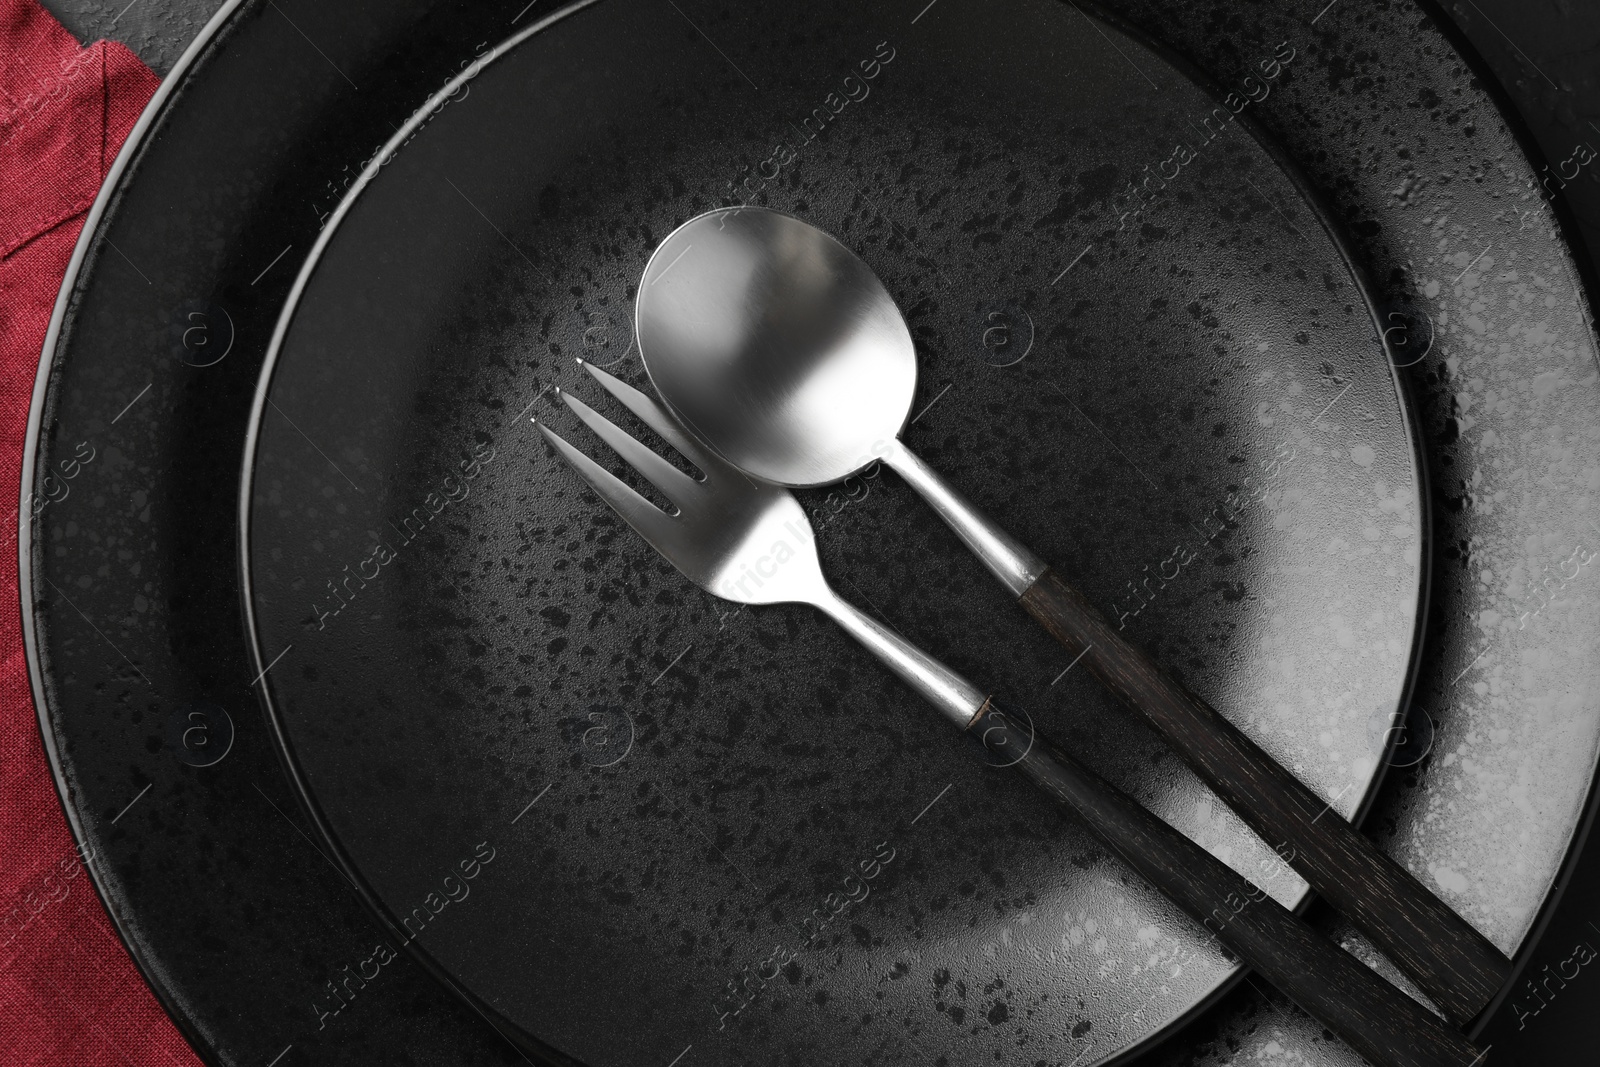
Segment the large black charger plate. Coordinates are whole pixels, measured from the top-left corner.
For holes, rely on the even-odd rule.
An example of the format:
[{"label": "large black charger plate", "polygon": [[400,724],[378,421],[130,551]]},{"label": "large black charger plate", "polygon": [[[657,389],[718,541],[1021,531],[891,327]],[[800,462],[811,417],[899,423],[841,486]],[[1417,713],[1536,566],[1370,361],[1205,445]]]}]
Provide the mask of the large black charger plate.
[{"label": "large black charger plate", "polygon": [[[516,1056],[480,1022],[442,996],[402,956],[320,1028],[314,1005],[344,964],[356,970],[383,935],[292,822],[291,792],[278,780],[247,686],[255,673],[247,664],[233,597],[233,481],[257,365],[291,273],[349,176],[431,91],[493,40],[519,10],[487,12],[463,6],[351,5],[335,11],[248,4],[206,37],[130,146],[93,218],[46,349],[25,489],[47,500],[23,544],[25,596],[35,597],[28,640],[41,716],[76,832],[96,848],[99,889],[157,991],[198,1046],[217,1062],[484,1062]],[[1436,570],[1424,703],[1442,721],[1438,756],[1426,775],[1396,780],[1380,809],[1384,832],[1405,847],[1426,834],[1427,792],[1414,789],[1465,764],[1478,721],[1471,701],[1450,687],[1482,681],[1486,700],[1528,678],[1481,677],[1499,654],[1463,623],[1491,605],[1479,588],[1484,555],[1525,547],[1515,520],[1539,523],[1539,501],[1512,506],[1451,465],[1467,455],[1456,435],[1473,431],[1457,394],[1485,399],[1485,385],[1457,375],[1449,332],[1504,338],[1542,322],[1569,348],[1561,356],[1579,369],[1593,358],[1570,260],[1522,183],[1532,174],[1493,108],[1424,13],[1410,7],[1324,12],[1254,9],[1248,17],[1209,7],[1174,12],[1130,6],[1123,13],[1222,80],[1281,39],[1303,42],[1309,63],[1255,113],[1331,200],[1357,239],[1362,260],[1405,309],[1446,310],[1447,300],[1485,277],[1465,239],[1491,229],[1493,257],[1523,256],[1523,270],[1563,287],[1557,307],[1528,309],[1488,323],[1472,300],[1449,301],[1439,346],[1412,371],[1420,392],[1444,551]],[[1502,752],[1524,752],[1547,780],[1535,792],[1508,775],[1489,814],[1525,829],[1524,807],[1548,807],[1543,861],[1518,871],[1513,848],[1501,852],[1502,880],[1474,889],[1467,872],[1446,868],[1455,897],[1505,944],[1515,944],[1532,924],[1589,779],[1593,744],[1571,730],[1585,706],[1536,705],[1532,731],[1500,741]],[[1264,1042],[1251,1017],[1305,1036],[1304,1023],[1264,1015],[1245,989],[1200,1037],[1228,1042]],[[1582,396],[1566,419],[1531,421],[1503,394],[1469,412],[1482,434],[1486,412],[1542,434],[1592,423],[1593,398]],[[83,439],[105,445],[68,494],[45,480]],[[220,764],[183,731],[197,721],[236,735]],[[1570,657],[1531,665],[1534,678],[1558,674],[1579,695],[1592,679]],[[1404,271],[1442,253],[1460,258],[1434,271],[1444,298]],[[1571,395],[1561,373],[1538,382],[1533,396]],[[1434,233],[1429,197],[1450,199],[1453,216]],[[1582,648],[1591,613],[1564,620]],[[1562,479],[1575,457],[1556,457]]]}]

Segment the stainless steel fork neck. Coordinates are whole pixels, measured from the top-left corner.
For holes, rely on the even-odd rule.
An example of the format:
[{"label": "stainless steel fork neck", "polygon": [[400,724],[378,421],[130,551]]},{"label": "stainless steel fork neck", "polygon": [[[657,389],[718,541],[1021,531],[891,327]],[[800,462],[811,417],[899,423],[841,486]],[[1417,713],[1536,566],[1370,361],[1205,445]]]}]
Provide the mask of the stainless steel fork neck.
[{"label": "stainless steel fork neck", "polygon": [[1046,569],[1046,563],[1001,528],[897,439],[881,458],[933,507],[935,511],[1014,596],[1020,598]]},{"label": "stainless steel fork neck", "polygon": [[821,592],[813,596],[811,603],[834,620],[921,695],[945,714],[958,728],[965,730],[986,701],[988,695],[959,674],[913,644],[895,631],[873,619],[839,597],[824,583]]}]

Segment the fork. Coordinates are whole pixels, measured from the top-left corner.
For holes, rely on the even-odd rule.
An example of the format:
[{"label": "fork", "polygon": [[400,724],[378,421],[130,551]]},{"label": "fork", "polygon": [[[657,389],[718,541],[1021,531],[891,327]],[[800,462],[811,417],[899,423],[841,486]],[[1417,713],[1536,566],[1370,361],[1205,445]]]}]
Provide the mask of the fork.
[{"label": "fork", "polygon": [[603,387],[704,475],[692,478],[568,392],[556,392],[584,424],[673,504],[677,514],[665,512],[540,422],[542,435],[608,505],[682,574],[715,596],[741,604],[805,603],[829,616],[965,733],[1075,814],[1110,848],[1219,941],[1372,1063],[1386,1067],[1471,1067],[1483,1058],[1469,1041],[1216,858],[1036,732],[1026,714],[1006,709],[970,681],[836,595],[823,576],[809,519],[789,490],[755,482],[695,443],[652,398],[592,365],[582,364]]}]

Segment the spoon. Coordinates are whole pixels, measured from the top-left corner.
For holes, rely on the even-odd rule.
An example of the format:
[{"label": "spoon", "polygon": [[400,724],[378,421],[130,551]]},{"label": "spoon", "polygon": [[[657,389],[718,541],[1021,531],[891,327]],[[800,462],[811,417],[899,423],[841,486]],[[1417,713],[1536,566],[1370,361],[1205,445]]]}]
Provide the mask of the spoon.
[{"label": "spoon", "polygon": [[835,484],[881,459],[917,491],[1033,617],[1118,698],[1152,725],[1217,793],[1318,892],[1350,919],[1459,1026],[1476,1016],[1510,976],[1510,962],[1498,949],[1221,715],[1165,673],[1041,559],[988,518],[898,439],[910,413],[916,381],[916,346],[892,296],[867,264],[827,232],[768,208],[737,207],[714,210],[689,220],[666,237],[647,262],[637,296],[636,335],[645,369],[668,408],[710,449],[754,479],[793,488]]}]

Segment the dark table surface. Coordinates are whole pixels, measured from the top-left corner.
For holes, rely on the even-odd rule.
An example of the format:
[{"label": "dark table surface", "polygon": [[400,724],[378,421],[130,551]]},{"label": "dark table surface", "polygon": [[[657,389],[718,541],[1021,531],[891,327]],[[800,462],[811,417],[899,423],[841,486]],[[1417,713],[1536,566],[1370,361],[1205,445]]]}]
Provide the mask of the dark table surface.
[{"label": "dark table surface", "polygon": [[[1472,45],[1531,135],[1537,165],[1567,159],[1579,143],[1600,149],[1600,5],[1588,0],[1454,0],[1440,5]],[[43,0],[44,5],[83,41],[107,37],[124,42],[159,74],[166,74],[220,5],[222,0]],[[1600,899],[1600,849],[1590,849],[1577,868],[1528,973],[1537,973],[1544,962],[1559,963],[1577,940],[1600,944],[1600,911],[1593,902]],[[1553,999],[1518,1038],[1526,1050],[1530,1042],[1548,1050],[1548,1062],[1560,1062],[1593,1040],[1593,1009],[1600,1000],[1600,987]],[[1600,254],[1600,168],[1588,168],[1558,195],[1556,204],[1580,242],[1578,254],[1592,264]],[[1481,1039],[1491,1045],[1494,1028]],[[1368,0],[1333,0],[1337,3],[1360,3]],[[1312,8],[1323,0],[1307,0]]]}]

